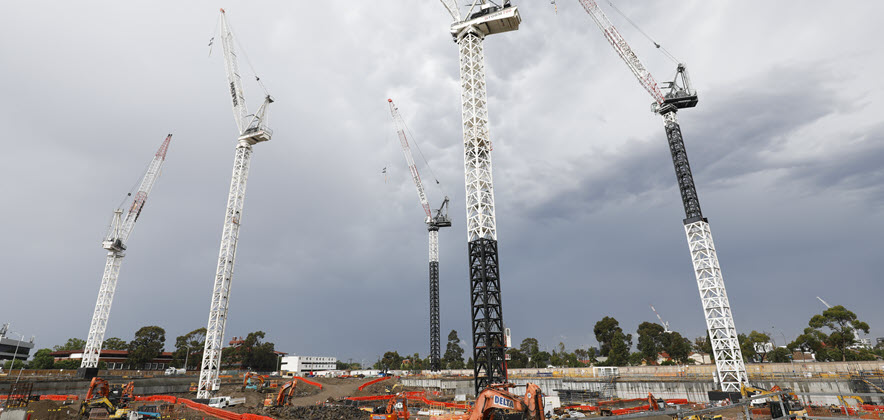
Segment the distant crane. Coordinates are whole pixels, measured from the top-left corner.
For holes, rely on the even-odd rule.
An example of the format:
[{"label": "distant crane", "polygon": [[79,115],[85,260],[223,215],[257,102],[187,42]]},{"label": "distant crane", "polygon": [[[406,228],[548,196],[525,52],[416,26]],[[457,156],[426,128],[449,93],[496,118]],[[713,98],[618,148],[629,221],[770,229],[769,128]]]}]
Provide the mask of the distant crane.
[{"label": "distant crane", "polygon": [[440,332],[439,296],[439,273],[438,232],[440,227],[451,227],[451,221],[448,215],[448,209],[449,197],[445,197],[441,206],[433,215],[417,168],[406,135],[406,125],[392,99],[388,99],[393,120],[395,124],[402,148],[418,193],[419,199],[426,215],[425,221],[429,234],[429,277],[430,299],[430,367],[432,372],[441,370],[440,361],[441,355]]},{"label": "distant crane", "polygon": [[224,222],[217,268],[214,282],[203,356],[197,394],[197,398],[208,398],[220,389],[219,370],[228,310],[230,289],[234,268],[235,257],[253,145],[270,140],[273,132],[267,127],[268,120],[267,111],[270,104],[274,102],[270,95],[266,95],[263,103],[254,114],[249,114],[246,107],[243,89],[235,51],[233,35],[228,24],[225,11],[221,8],[220,21],[220,33],[229,88],[232,97],[233,111],[238,130],[238,137],[232,176]]},{"label": "distant crane", "polygon": [[817,299],[823,304],[827,307],[827,309],[831,308],[833,307],[824,300],[818,296],[817,295]]},{"label": "distant crane", "polygon": [[664,333],[670,333],[671,331],[669,328],[669,323],[664,321],[657,311],[656,310],[653,305],[650,305],[650,307],[657,317],[660,323],[664,328]]},{"label": "distant crane", "polygon": [[594,0],[578,0],[641,84],[654,99],[653,111],[662,115],[686,216],[683,220],[708,331],[711,338],[720,383],[724,392],[738,392],[742,383],[746,383],[748,379],[740,348],[732,314],[709,225],[701,210],[682,136],[676,115],[678,109],[695,107],[698,102],[697,92],[692,89],[685,65],[679,62],[674,80],[663,85],[667,92],[663,94],[651,74],[642,64],[636,55]]},{"label": "distant crane", "polygon": [[461,17],[456,0],[440,0],[453,19],[450,32],[460,51],[460,63],[463,136],[464,147],[467,227],[469,256],[474,373],[476,396],[489,385],[506,382],[505,342],[501,300],[494,198],[492,183],[491,140],[489,134],[483,40],[488,35],[517,30],[521,21],[518,9],[505,0],[501,7],[485,0],[473,0],[465,19]]},{"label": "distant crane", "polygon": [[101,246],[108,251],[104,270],[96,304],[93,315],[80,368],[77,375],[89,379],[97,375],[99,358],[105,334],[122,260],[127,249],[128,239],[152,189],[161,171],[172,136],[168,134],[150,163],[125,217],[122,209],[116,209],[110,226]]}]

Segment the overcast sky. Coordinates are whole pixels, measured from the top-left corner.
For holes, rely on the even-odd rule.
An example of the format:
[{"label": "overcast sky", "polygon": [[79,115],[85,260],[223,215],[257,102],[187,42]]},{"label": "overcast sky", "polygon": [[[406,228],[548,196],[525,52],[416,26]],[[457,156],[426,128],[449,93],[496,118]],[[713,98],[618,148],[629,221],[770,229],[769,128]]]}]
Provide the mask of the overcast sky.
[{"label": "overcast sky", "polygon": [[[220,45],[206,46],[217,27],[219,6],[225,8],[242,49],[240,66],[250,110],[258,107],[262,94],[246,56],[276,100],[270,110],[274,139],[255,147],[239,243],[226,338],[262,329],[281,352],[373,361],[386,350],[428,354],[427,236],[421,209],[393,130],[386,98],[395,100],[441,186],[427,185],[433,207],[449,194],[453,226],[440,232],[442,340],[454,328],[471,348],[457,48],[448,32],[450,17],[436,0],[326,1],[314,2],[5,2],[0,18],[0,121],[5,129],[0,218],[3,222],[0,319],[45,348],[87,335],[106,255],[100,244],[113,211],[140,176],[167,133],[174,134],[165,167],[130,238],[106,335],[129,340],[142,325],[165,327],[168,351],[177,336],[206,325],[236,138]],[[688,66],[701,103],[679,115],[704,214],[712,227],[738,331],[767,330],[779,345],[792,340],[823,307],[816,297],[846,306],[871,325],[873,337],[884,336],[882,233],[884,229],[884,89],[879,77],[884,60],[878,40],[884,2],[656,2],[618,0],[617,7]],[[660,117],[650,113],[650,99],[576,0],[558,0],[558,14],[548,0],[514,0],[524,20],[519,31],[489,37],[485,42],[504,319],[516,342],[534,336],[549,348],[561,341],[570,349],[595,345],[591,326],[604,316],[615,316],[627,332],[654,318],[652,303],[673,329],[691,338],[704,335],[705,324],[682,225],[683,212]],[[676,66],[605,2],[601,5],[658,80],[670,79]],[[423,178],[431,185],[433,177],[422,162]]]}]

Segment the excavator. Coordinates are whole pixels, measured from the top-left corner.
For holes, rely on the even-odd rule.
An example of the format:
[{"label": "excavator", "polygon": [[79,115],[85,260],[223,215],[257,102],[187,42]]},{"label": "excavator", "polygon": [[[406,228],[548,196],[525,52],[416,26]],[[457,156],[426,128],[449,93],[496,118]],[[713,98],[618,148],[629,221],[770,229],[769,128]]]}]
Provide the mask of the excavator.
[{"label": "excavator", "polygon": [[91,382],[85,398],[80,407],[78,414],[78,419],[84,419],[89,418],[92,410],[96,408],[104,409],[107,413],[107,417],[111,419],[117,419],[128,418],[130,410],[128,407],[130,401],[134,399],[134,382],[130,382],[124,385],[111,385],[105,380],[98,377],[94,377]]},{"label": "excavator", "polygon": [[253,372],[247,372],[243,377],[243,383],[241,389],[243,392],[247,389],[255,390],[258,392],[263,392],[265,381],[264,377]]},{"label": "excavator", "polygon": [[525,397],[520,397],[507,390],[515,386],[512,382],[503,384],[493,384],[481,392],[477,398],[467,420],[497,420],[507,418],[512,418],[512,414],[520,414],[523,420],[544,420],[543,397],[539,386],[532,383],[527,383]]},{"label": "excavator", "polygon": [[[371,414],[371,420],[408,420],[410,417],[407,404],[407,398],[405,392],[399,392],[394,397],[389,400],[384,413],[375,413]],[[401,411],[397,411],[396,407],[401,401]]]},{"label": "excavator", "polygon": [[[768,405],[771,411],[771,417],[776,418],[784,416],[788,416],[792,419],[808,415],[806,409],[795,394],[786,388],[787,393],[779,395],[771,395],[768,400]],[[743,384],[741,387],[741,393],[745,399],[752,395],[761,395],[774,394],[784,390],[775,384],[769,391],[749,386]],[[783,414],[779,402],[782,401],[782,407],[786,412]]]},{"label": "excavator", "polygon": [[277,395],[276,399],[272,401],[268,397],[265,401],[265,406],[270,405],[277,407],[287,406],[291,405],[291,400],[294,395],[295,391],[296,385],[300,382],[298,377],[294,377],[292,380],[287,382],[280,387],[280,390]]}]

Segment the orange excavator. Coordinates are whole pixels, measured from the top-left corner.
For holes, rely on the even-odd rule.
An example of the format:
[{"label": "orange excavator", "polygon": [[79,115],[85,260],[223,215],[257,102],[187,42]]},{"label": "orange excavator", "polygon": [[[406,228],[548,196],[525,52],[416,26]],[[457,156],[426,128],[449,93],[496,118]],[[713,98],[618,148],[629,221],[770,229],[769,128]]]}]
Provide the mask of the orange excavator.
[{"label": "orange excavator", "polygon": [[107,413],[108,417],[112,419],[118,419],[127,417],[130,410],[128,409],[129,402],[134,399],[134,381],[123,385],[111,385],[105,380],[98,377],[94,377],[91,382],[85,398],[81,405],[77,418],[88,418],[93,408],[104,409]]},{"label": "orange excavator", "polygon": [[243,377],[243,383],[241,389],[243,392],[247,389],[253,389],[258,392],[262,392],[264,387],[265,381],[264,377],[253,372],[247,372]]},{"label": "orange excavator", "polygon": [[526,393],[522,398],[508,391],[515,384],[507,383],[491,385],[480,393],[468,418],[470,420],[490,420],[500,416],[495,416],[495,412],[521,413],[524,420],[544,420],[543,397],[539,386],[532,383],[526,384]]},{"label": "orange excavator", "polygon": [[[375,413],[371,414],[371,420],[407,420],[410,418],[410,414],[408,410],[406,393],[403,392],[398,393],[389,400],[384,413]],[[401,401],[401,411],[396,411],[396,405],[400,403]]]},{"label": "orange excavator", "polygon": [[[274,406],[278,407],[287,406],[291,405],[291,400],[294,395],[296,386],[300,381],[298,377],[294,377],[291,381],[287,382],[281,386],[276,398],[274,402]],[[264,402],[266,406],[269,398]]]}]

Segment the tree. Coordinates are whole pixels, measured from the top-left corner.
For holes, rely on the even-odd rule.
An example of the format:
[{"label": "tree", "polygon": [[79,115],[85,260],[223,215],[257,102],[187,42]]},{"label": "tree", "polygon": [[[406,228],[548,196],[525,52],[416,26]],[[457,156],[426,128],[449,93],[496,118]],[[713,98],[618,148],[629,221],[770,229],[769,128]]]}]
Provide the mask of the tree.
[{"label": "tree", "polygon": [[821,332],[810,327],[804,329],[803,334],[797,336],[793,342],[789,343],[787,347],[792,350],[799,350],[803,352],[811,352],[817,355],[817,360],[823,361],[822,354],[824,348],[823,341],[827,336]]},{"label": "tree", "polygon": [[510,356],[510,361],[507,362],[509,368],[517,369],[522,368],[528,367],[528,357],[518,348],[509,348],[506,353]]},{"label": "tree", "polygon": [[53,350],[46,348],[40,349],[35,352],[33,359],[29,365],[29,369],[53,369],[54,365],[54,357],[50,354]]},{"label": "tree", "polygon": [[120,338],[115,337],[111,337],[104,341],[102,345],[102,349],[113,350],[128,350],[128,343]]},{"label": "tree", "polygon": [[2,367],[6,370],[11,370],[24,368],[25,364],[22,360],[16,359],[14,360],[8,360],[4,361]]},{"label": "tree", "polygon": [[791,359],[791,353],[787,348],[778,347],[767,354],[768,361],[774,363],[788,363]]},{"label": "tree", "polygon": [[606,316],[601,320],[596,323],[593,330],[596,338],[600,345],[600,352],[601,356],[606,356],[610,357],[610,353],[614,344],[619,340],[627,342],[624,354],[618,356],[623,356],[624,364],[616,366],[624,366],[628,358],[629,350],[632,346],[632,338],[631,334],[624,335],[622,330],[619,326],[619,322],[615,318]]},{"label": "tree", "polygon": [[52,348],[56,351],[75,350],[85,350],[86,345],[86,341],[78,338],[69,338],[64,345],[57,345]]},{"label": "tree", "polygon": [[742,355],[747,362],[749,361],[764,362],[768,351],[770,340],[770,336],[766,333],[753,330],[748,336],[744,334],[738,334],[738,341],[740,344]]},{"label": "tree", "polygon": [[[262,341],[266,335],[263,331],[256,331],[248,334],[242,341],[242,343],[234,347],[229,356],[228,360],[232,363],[238,363],[241,369],[260,371],[274,371],[277,367],[277,357],[274,343]],[[198,340],[201,335],[204,342],[204,331],[196,330],[194,332]]]},{"label": "tree", "polygon": [[639,325],[637,330],[638,340],[637,347],[642,357],[648,365],[656,363],[659,354],[663,349],[663,343],[665,332],[665,328],[658,324],[648,322],[644,322]]},{"label": "tree", "polygon": [[[192,331],[182,336],[177,336],[175,346],[176,349],[173,355],[173,363],[177,366],[183,366],[187,369],[194,369],[198,368],[202,358],[205,344],[206,328],[202,327]],[[185,361],[188,366],[184,366]]]},{"label": "tree", "polygon": [[842,361],[848,360],[846,354],[849,347],[853,345],[856,341],[855,331],[859,330],[868,334],[870,329],[868,324],[858,320],[856,314],[848,310],[843,305],[837,305],[823,311],[823,313],[814,315],[809,322],[809,326],[819,331],[822,328],[828,328],[831,333],[827,335],[824,341],[826,345],[835,349],[840,352]]},{"label": "tree", "polygon": [[387,351],[380,360],[378,360],[373,368],[381,370],[397,370],[401,368],[403,357],[399,355],[398,351]]},{"label": "tree", "polygon": [[625,335],[620,331],[616,331],[613,336],[610,336],[608,358],[605,364],[609,366],[625,366],[629,364],[630,351],[629,351],[632,345],[631,334]]},{"label": "tree", "polygon": [[464,362],[463,355],[464,351],[460,346],[460,341],[456,330],[452,330],[449,334],[445,353],[442,358],[442,361],[447,369],[464,369]]},{"label": "tree", "polygon": [[157,326],[144,326],[135,333],[134,339],[129,344],[128,350],[129,354],[127,362],[130,366],[137,369],[141,368],[155,359],[161,354],[164,348],[165,338],[165,330]]},{"label": "tree", "polygon": [[634,352],[629,354],[628,359],[629,365],[636,366],[638,366],[642,365],[642,362],[645,361],[644,355],[640,352]]},{"label": "tree", "polygon": [[665,334],[661,337],[661,345],[663,349],[669,356],[672,361],[681,364],[687,364],[688,362],[692,347],[692,344],[690,340],[682,336],[677,332],[673,331]]}]

